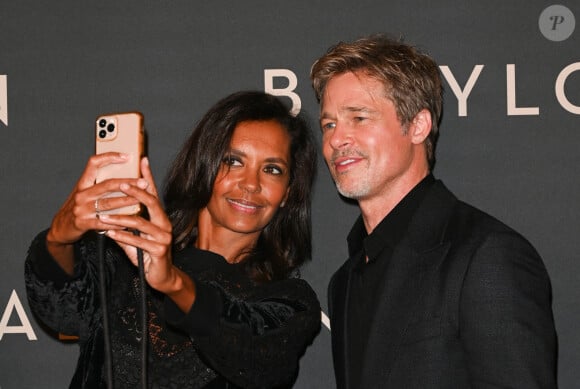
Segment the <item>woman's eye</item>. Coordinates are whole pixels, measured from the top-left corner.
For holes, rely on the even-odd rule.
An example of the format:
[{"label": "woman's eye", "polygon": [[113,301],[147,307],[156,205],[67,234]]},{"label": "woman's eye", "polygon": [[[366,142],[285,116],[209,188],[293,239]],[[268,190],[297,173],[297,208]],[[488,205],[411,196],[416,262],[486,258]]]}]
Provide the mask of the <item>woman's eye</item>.
[{"label": "woman's eye", "polygon": [[268,166],[263,170],[267,173],[275,175],[279,175],[283,174],[283,170],[279,167],[277,166]]},{"label": "woman's eye", "polygon": [[241,165],[241,161],[236,157],[229,155],[231,156],[228,156],[224,157],[223,162],[225,165],[230,166],[239,166]]}]

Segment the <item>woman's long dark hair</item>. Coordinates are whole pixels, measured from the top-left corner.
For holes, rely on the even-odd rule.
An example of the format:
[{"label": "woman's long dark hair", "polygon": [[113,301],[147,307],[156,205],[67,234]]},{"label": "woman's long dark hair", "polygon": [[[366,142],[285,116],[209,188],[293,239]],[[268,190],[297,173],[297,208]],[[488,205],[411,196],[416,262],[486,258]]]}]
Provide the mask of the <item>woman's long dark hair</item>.
[{"label": "woman's long dark hair", "polygon": [[168,173],[165,186],[164,201],[168,215],[172,223],[175,249],[180,250],[196,241],[198,212],[209,203],[216,177],[224,157],[228,151],[234,130],[239,123],[247,121],[275,121],[287,130],[291,138],[289,194],[284,207],[280,208],[259,236],[257,244],[242,261],[251,279],[261,281],[288,278],[307,260],[311,259],[311,191],[316,171],[316,145],[309,127],[302,118],[293,116],[282,102],[274,96],[258,91],[236,92],[219,101],[205,114],[179,152]]}]

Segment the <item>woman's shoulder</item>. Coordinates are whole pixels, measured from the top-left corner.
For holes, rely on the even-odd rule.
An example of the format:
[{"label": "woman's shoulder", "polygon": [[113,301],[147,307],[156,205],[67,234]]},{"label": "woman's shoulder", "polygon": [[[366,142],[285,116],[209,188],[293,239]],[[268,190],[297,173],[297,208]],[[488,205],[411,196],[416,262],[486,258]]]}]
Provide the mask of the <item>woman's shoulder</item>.
[{"label": "woman's shoulder", "polygon": [[295,277],[267,282],[258,287],[258,294],[260,298],[267,299],[280,299],[297,301],[314,308],[319,309],[320,305],[316,292],[307,281],[301,278]]}]

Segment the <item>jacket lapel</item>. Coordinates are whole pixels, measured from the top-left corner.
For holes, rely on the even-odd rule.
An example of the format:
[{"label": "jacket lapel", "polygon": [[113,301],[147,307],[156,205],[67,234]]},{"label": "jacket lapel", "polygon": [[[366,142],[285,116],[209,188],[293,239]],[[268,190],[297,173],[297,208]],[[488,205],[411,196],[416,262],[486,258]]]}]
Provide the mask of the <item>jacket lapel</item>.
[{"label": "jacket lapel", "polygon": [[368,338],[360,388],[367,388],[376,387],[377,383],[387,383],[393,365],[398,355],[399,346],[405,342],[406,332],[417,311],[417,305],[426,289],[425,283],[436,269],[448,250],[449,244],[438,246],[427,253],[420,254],[406,247],[398,249],[393,256],[381,294],[381,304],[374,316]]},{"label": "jacket lapel", "polygon": [[334,368],[338,389],[344,389],[349,387],[350,378],[349,361],[348,343],[346,334],[347,318],[348,296],[350,296],[350,290],[352,270],[354,262],[352,258],[342,266],[332,279],[330,286],[329,301],[332,338],[332,349]]},{"label": "jacket lapel", "polygon": [[400,347],[405,341],[406,332],[418,309],[418,305],[426,289],[425,284],[437,270],[448,252],[449,244],[444,238],[447,223],[456,199],[443,185],[440,181],[436,181],[413,217],[408,232],[402,242],[395,249],[388,265],[381,290],[376,291],[381,296],[379,305],[371,323],[362,371],[360,388],[370,388],[387,382]]}]

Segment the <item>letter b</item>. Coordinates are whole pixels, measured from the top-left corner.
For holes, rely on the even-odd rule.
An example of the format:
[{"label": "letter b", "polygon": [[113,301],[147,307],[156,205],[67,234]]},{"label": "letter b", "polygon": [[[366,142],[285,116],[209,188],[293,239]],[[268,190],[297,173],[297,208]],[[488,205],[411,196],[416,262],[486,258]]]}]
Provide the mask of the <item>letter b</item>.
[{"label": "letter b", "polygon": [[[301,111],[301,100],[298,94],[294,92],[298,82],[295,73],[288,69],[264,69],[264,78],[265,92],[277,96],[287,96],[292,102],[291,114],[296,115]],[[288,79],[288,84],[285,88],[275,89],[274,86],[274,78],[278,78],[280,77]]]}]

